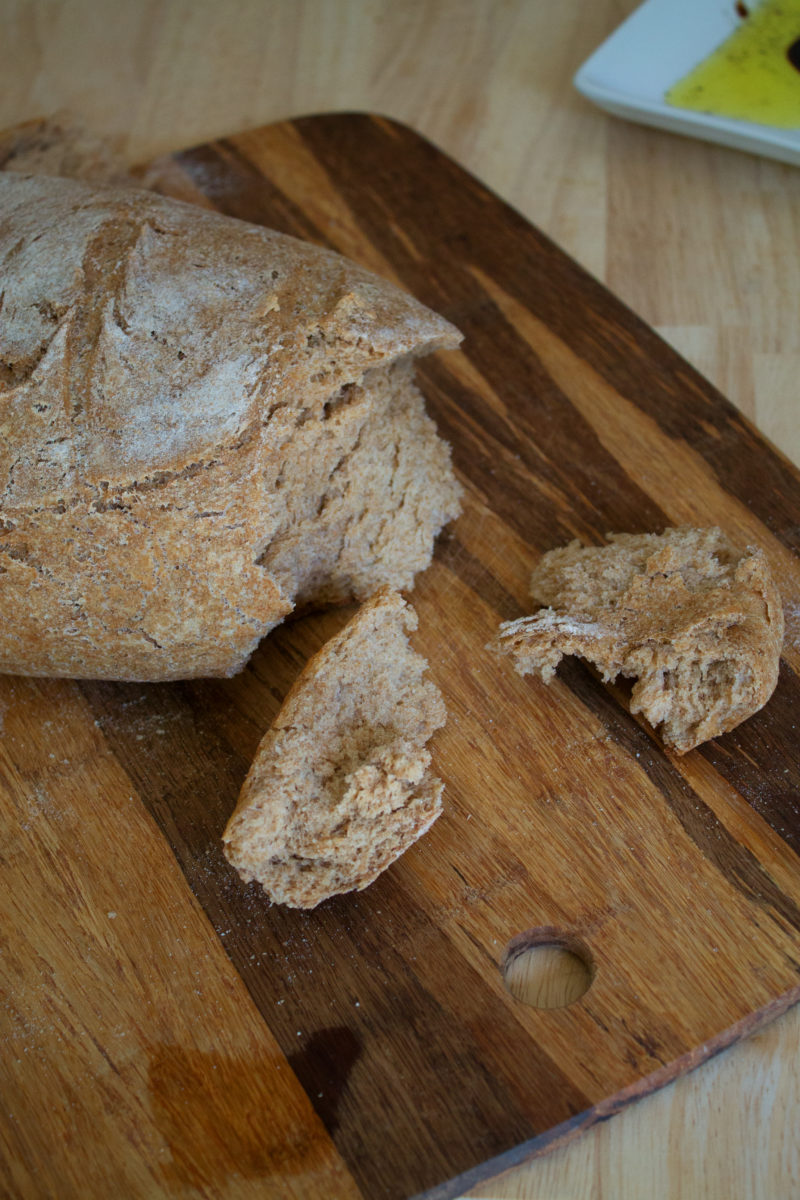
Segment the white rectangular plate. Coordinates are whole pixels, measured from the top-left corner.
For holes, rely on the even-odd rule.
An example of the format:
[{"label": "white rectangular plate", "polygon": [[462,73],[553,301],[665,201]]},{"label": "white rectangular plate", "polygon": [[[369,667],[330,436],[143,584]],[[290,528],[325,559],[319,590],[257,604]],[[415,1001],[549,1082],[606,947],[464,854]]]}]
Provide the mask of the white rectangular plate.
[{"label": "white rectangular plate", "polygon": [[740,22],[733,0],[647,0],[600,46],[578,71],[573,81],[578,91],[602,108],[617,115],[671,131],[700,138],[800,165],[800,130],[790,130],[680,109],[664,103],[665,92],[724,41]]}]

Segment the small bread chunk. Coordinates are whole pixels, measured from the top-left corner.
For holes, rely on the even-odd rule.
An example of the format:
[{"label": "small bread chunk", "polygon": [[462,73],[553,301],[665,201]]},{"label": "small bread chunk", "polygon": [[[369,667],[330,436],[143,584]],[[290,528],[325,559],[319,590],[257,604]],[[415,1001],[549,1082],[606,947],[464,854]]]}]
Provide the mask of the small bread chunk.
[{"label": "small bread chunk", "polygon": [[780,599],[763,553],[754,547],[740,553],[720,530],[682,527],[655,534],[612,534],[606,547],[582,547],[578,541],[545,554],[532,576],[531,593],[545,607],[535,615],[503,624],[493,649],[511,656],[520,674],[535,673],[549,683],[563,655],[579,655],[594,664],[607,682],[620,674],[637,680],[632,690],[631,712],[641,712],[652,726],[660,725],[664,742],[681,754],[737,725],[764,705],[776,687],[784,626]]},{"label": "small bread chunk", "polygon": [[437,686],[421,679],[428,663],[409,646],[405,631],[417,628],[416,613],[398,594],[385,587],[364,604],[339,634],[330,640],[307,664],[288,695],[274,723],[260,745],[223,838],[225,855],[245,881],[258,880],[273,901],[307,909],[334,895],[365,888],[427,830],[441,811],[442,782],[431,774],[426,741],[446,720],[445,706]]}]

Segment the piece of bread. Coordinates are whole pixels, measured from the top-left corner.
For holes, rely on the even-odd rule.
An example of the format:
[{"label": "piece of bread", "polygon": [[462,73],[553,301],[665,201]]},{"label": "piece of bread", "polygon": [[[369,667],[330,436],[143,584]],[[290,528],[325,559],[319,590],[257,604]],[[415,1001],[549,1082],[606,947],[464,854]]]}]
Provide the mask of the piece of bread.
[{"label": "piece of bread", "polygon": [[0,450],[0,672],[145,681],[232,674],[241,668],[260,639],[294,608],[364,598],[385,584],[405,589],[429,562],[435,535],[458,512],[460,495],[446,444],[438,438],[412,378],[414,357],[461,340],[454,327],[401,291],[333,253],[285,236],[138,189],[94,188],[62,179],[0,173],[0,257],[3,277],[0,328],[0,390],[3,402]]},{"label": "piece of bread", "polygon": [[416,629],[416,615],[397,593],[385,588],[360,608],[354,617],[307,664],[288,695],[270,731],[261,742],[224,835],[224,853],[245,881],[258,880],[273,901],[309,909],[332,895],[366,887],[428,829],[441,811],[442,783],[430,771],[430,755],[424,744],[447,717],[438,687],[422,678],[428,663],[410,647],[405,631]]},{"label": "piece of bread", "polygon": [[544,555],[531,580],[531,595],[546,607],[532,616],[503,624],[493,648],[511,656],[519,673],[536,673],[548,683],[563,655],[579,655],[594,664],[607,682],[620,674],[637,679],[632,691],[631,712],[641,712],[652,726],[660,725],[664,742],[681,754],[737,725],[764,705],[776,687],[784,626],[781,602],[762,551],[755,549],[739,552],[719,529],[672,528],[659,535],[610,534],[608,546],[583,548],[577,541]]}]

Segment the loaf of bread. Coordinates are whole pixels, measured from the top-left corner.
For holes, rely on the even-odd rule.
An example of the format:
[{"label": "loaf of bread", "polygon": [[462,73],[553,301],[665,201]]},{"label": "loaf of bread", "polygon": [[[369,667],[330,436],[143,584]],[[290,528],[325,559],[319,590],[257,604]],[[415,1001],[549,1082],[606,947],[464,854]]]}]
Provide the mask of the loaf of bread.
[{"label": "loaf of bread", "polygon": [[532,616],[503,624],[493,648],[511,656],[519,673],[535,673],[548,683],[563,655],[579,655],[594,664],[607,682],[619,675],[635,678],[630,710],[641,713],[652,726],[660,726],[664,742],[681,754],[737,725],[764,705],[776,687],[784,626],[780,598],[762,551],[755,549],[739,552],[719,529],[672,528],[661,535],[610,535],[606,547],[582,547],[577,541],[544,555],[531,580],[531,595],[545,607]]},{"label": "loaf of bread", "polygon": [[258,880],[273,901],[307,909],[338,893],[364,888],[426,831],[441,811],[442,783],[431,773],[426,741],[446,720],[445,706],[436,685],[421,678],[428,664],[409,645],[406,632],[417,627],[416,615],[398,594],[384,588],[360,608],[348,624],[309,661],[288,695],[274,723],[260,745],[223,838],[225,854],[245,881]]},{"label": "loaf of bread", "polygon": [[322,248],[141,190],[87,185],[63,179],[0,173],[2,441],[0,445],[0,672],[149,681],[234,673],[243,666],[258,641],[293,609],[365,598],[384,585],[405,589],[430,561],[434,536],[458,511],[460,494],[446,444],[438,438],[414,382],[414,357],[461,340],[455,328],[395,287]]}]

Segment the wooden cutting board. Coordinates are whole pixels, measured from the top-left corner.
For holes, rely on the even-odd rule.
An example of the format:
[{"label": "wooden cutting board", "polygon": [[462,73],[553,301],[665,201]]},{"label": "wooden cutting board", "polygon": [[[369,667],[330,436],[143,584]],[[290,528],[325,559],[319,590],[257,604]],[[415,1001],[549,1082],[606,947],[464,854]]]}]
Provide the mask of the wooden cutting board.
[{"label": "wooden cutting board", "polygon": [[[421,363],[421,385],[467,491],[463,515],[440,539],[434,563],[413,592],[422,649],[447,700],[450,722],[434,743],[435,765],[446,782],[445,813],[428,835],[369,889],[303,913],[268,906],[257,886],[243,886],[222,857],[219,838],[255,748],[305,659],[344,623],[341,612],[305,618],[276,631],[237,679],[161,686],[1,679],[0,809],[3,825],[2,1160],[11,1191],[27,1195],[455,1196],[482,1177],[550,1147],[698,1064],[800,999],[800,753],[795,722],[800,711],[800,477],[712,387],[620,303],[501,201],[411,130],[369,115],[326,115],[273,126],[185,152],[157,166],[161,190],[330,246],[399,282],[465,332],[463,349]],[[738,541],[765,547],[787,604],[788,632],[779,686],[768,707],[733,733],[679,759],[627,713],[625,690],[603,686],[583,665],[568,664],[548,689],[484,650],[499,621],[528,612],[527,579],[539,553],[575,537],[597,543],[607,531],[654,531],[673,523],[720,524]],[[569,1007],[541,1010],[512,997],[501,973],[507,948],[543,940],[574,944],[594,975],[588,991]]]}]

